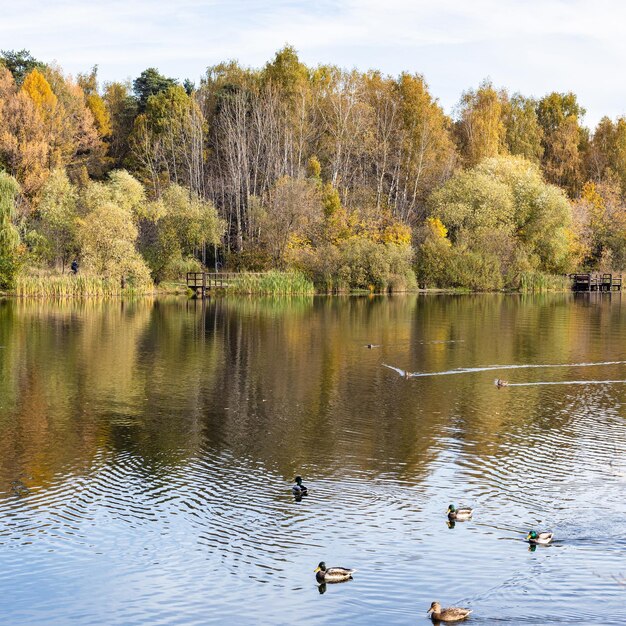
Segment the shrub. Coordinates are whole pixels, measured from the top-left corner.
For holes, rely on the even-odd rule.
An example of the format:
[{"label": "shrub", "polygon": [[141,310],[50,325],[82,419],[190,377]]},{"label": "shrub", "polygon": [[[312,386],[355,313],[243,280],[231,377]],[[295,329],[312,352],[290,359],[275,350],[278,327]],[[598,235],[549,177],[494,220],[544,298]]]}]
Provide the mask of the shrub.
[{"label": "shrub", "polygon": [[452,288],[465,288],[477,291],[497,290],[502,288],[503,282],[499,260],[494,254],[474,252],[466,249],[448,247],[444,242],[435,240],[428,240],[419,247],[417,257],[417,275],[420,286],[429,287]]},{"label": "shrub", "polygon": [[181,256],[170,261],[164,271],[163,276],[163,280],[175,280],[186,277],[187,272],[201,272],[203,269],[202,263],[198,259],[191,257],[182,258]]},{"label": "shrub", "polygon": [[0,291],[12,291],[15,287],[19,272],[23,264],[24,256],[24,249],[22,245],[18,247],[0,252]]},{"label": "shrub", "polygon": [[256,272],[267,271],[271,269],[273,264],[273,260],[271,254],[261,246],[252,246],[238,253],[234,252],[228,253],[225,260],[225,266],[231,271],[246,272]]},{"label": "shrub", "polygon": [[364,289],[378,292],[388,290],[403,291],[415,289],[417,285],[415,275],[412,268],[413,252],[410,246],[387,243],[378,243],[365,238],[351,238],[334,245],[330,244],[316,249],[299,249],[293,263],[309,276],[320,291],[341,291],[349,289]]},{"label": "shrub", "polygon": [[447,241],[442,238],[430,238],[418,247],[416,257],[416,271],[418,283],[421,287],[451,287],[454,282],[454,260],[456,253],[451,247]]},{"label": "shrub", "polygon": [[489,254],[483,254],[476,252],[465,250],[455,252],[453,267],[454,267],[454,287],[466,287],[474,291],[483,291],[498,290],[503,287],[503,280],[499,260],[495,255]]}]

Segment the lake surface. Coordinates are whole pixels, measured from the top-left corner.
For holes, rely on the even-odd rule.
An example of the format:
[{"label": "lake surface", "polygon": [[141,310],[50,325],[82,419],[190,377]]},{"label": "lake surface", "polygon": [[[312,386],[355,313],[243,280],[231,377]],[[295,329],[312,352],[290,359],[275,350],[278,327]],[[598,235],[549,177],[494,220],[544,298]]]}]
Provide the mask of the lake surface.
[{"label": "lake surface", "polygon": [[[626,306],[619,293],[545,296],[492,295],[262,299],[98,301],[68,302],[0,300],[0,621],[9,624],[332,624],[427,624],[426,611],[433,599],[474,609],[468,624],[625,624],[626,612]],[[319,561],[359,569],[351,581],[319,590],[312,572]],[[475,507],[473,520],[448,527],[445,511],[450,503]],[[531,551],[523,539],[530,528],[555,532],[554,544]],[[311,494],[297,503],[290,493],[294,474],[302,474]],[[382,363],[424,375],[405,379]],[[499,376],[511,384],[499,390],[492,382]]]}]

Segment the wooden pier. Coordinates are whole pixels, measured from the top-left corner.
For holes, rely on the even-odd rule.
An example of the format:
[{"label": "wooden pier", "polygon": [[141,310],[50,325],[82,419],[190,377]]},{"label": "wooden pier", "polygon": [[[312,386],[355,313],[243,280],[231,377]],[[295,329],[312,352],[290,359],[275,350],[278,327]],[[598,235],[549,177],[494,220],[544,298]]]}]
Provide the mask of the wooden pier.
[{"label": "wooden pier", "polygon": [[572,290],[576,292],[613,292],[622,290],[622,274],[616,275],[610,273],[596,274],[587,273],[585,274],[569,274],[572,281]]},{"label": "wooden pier", "polygon": [[195,292],[196,296],[203,297],[212,289],[228,287],[228,282],[237,274],[224,272],[188,272],[186,276],[187,287]]},{"label": "wooden pier", "polygon": [[[218,289],[226,289],[232,284],[234,280],[242,276],[242,273],[234,272],[188,272],[186,276],[187,287],[195,292],[196,297],[204,297],[210,294],[211,291]],[[264,275],[269,272],[246,272],[245,275]]]}]

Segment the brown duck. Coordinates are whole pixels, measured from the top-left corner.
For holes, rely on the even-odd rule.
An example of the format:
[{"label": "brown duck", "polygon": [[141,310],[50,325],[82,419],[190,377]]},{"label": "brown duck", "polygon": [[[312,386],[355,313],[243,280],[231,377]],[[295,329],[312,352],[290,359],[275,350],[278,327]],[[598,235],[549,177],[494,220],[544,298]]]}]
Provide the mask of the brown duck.
[{"label": "brown duck", "polygon": [[455,607],[442,608],[439,602],[432,602],[431,606],[427,613],[430,614],[433,621],[453,622],[466,619],[472,611],[470,609]]}]

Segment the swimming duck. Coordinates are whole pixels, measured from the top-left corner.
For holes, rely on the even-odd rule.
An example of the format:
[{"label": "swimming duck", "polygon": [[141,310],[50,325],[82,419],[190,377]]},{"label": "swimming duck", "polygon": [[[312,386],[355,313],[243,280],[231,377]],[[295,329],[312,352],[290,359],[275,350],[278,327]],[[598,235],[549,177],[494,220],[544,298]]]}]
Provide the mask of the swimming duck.
[{"label": "swimming duck", "polygon": [[501,388],[509,385],[508,381],[503,380],[503,379],[498,378],[496,379],[495,379],[494,383],[497,388]]},{"label": "swimming duck", "polygon": [[320,562],[318,566],[314,571],[316,574],[316,579],[318,583],[333,583],[346,581],[352,578],[352,574],[358,570],[354,569],[350,569],[341,567],[335,567],[327,568],[325,562]]},{"label": "swimming duck", "polygon": [[450,504],[446,512],[450,520],[464,521],[471,519],[474,510],[468,507],[456,509],[455,504]]},{"label": "swimming duck", "polygon": [[16,496],[22,496],[29,495],[30,491],[28,487],[20,480],[16,480],[11,482],[11,489]]},{"label": "swimming duck", "polygon": [[472,611],[470,609],[455,607],[442,608],[439,602],[432,602],[431,606],[427,613],[430,614],[433,621],[440,621],[449,622],[460,621],[466,619]]},{"label": "swimming duck", "polygon": [[295,483],[293,487],[292,486],[292,491],[294,495],[299,496],[308,495],[308,491],[307,487],[303,485],[301,476],[295,476]]},{"label": "swimming duck", "polygon": [[407,371],[403,370],[400,368],[383,363],[382,364],[383,366],[395,371],[401,376],[408,379],[416,375],[417,374]]},{"label": "swimming duck", "polygon": [[371,344],[366,344],[366,346],[365,347],[369,348],[367,349],[371,349],[375,348],[380,347],[380,344],[373,344],[369,343]]},{"label": "swimming duck", "polygon": [[549,532],[538,532],[531,530],[527,535],[526,540],[531,544],[535,544],[546,545],[551,542],[553,537],[553,533]]}]

